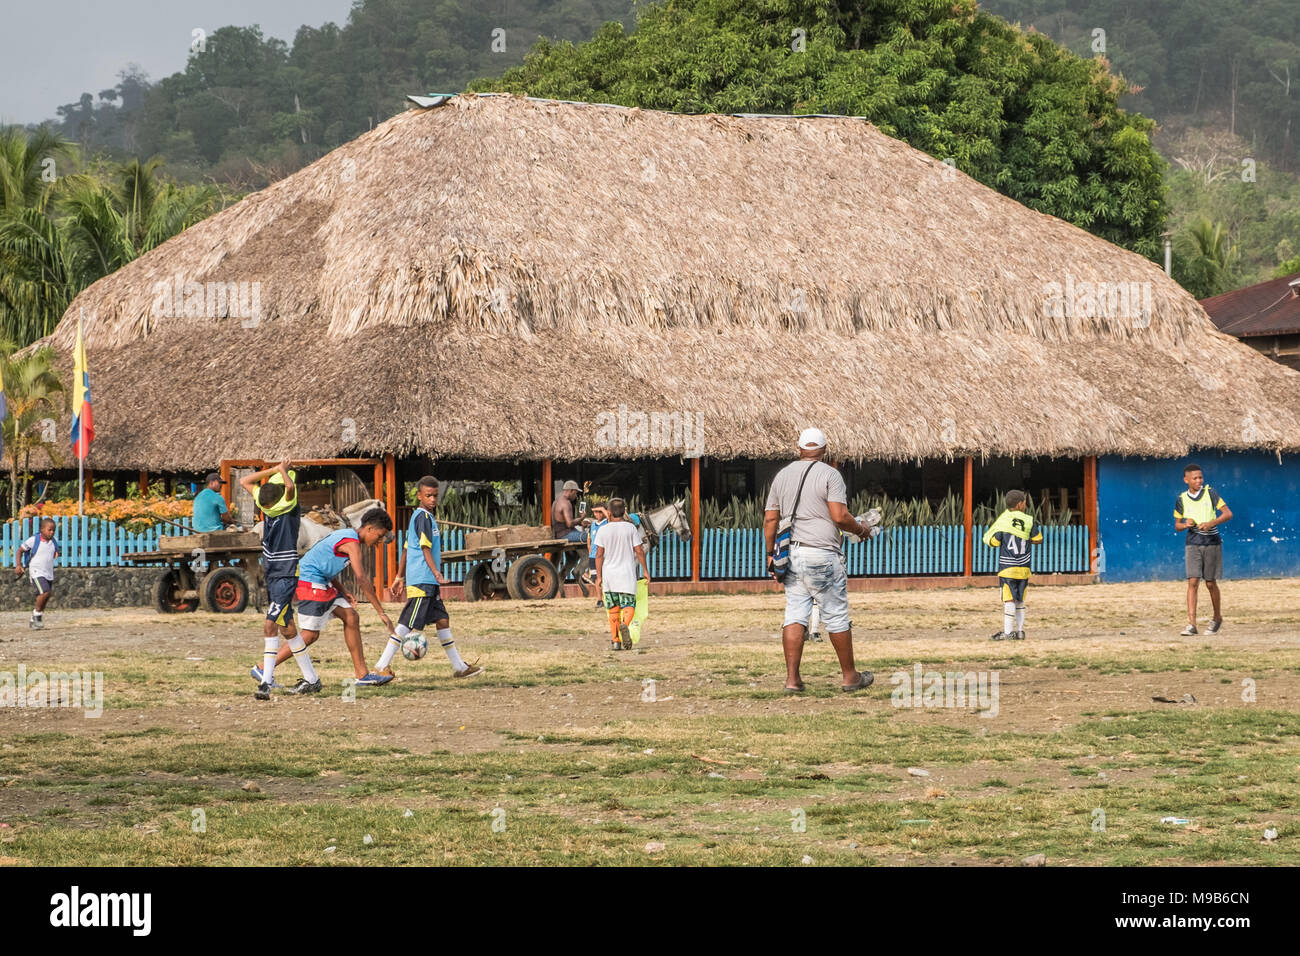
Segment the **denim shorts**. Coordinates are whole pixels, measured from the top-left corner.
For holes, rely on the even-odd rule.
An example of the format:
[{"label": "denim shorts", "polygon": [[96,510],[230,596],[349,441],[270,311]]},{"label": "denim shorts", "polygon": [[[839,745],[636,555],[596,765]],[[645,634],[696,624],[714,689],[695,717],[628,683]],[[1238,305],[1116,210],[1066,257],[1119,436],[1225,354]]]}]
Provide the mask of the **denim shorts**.
[{"label": "denim shorts", "polygon": [[790,573],[785,581],[786,607],[784,625],[799,624],[807,626],[814,601],[820,609],[821,620],[831,634],[849,630],[851,625],[847,592],[847,577],[845,561],[842,552],[796,545],[790,547]]}]

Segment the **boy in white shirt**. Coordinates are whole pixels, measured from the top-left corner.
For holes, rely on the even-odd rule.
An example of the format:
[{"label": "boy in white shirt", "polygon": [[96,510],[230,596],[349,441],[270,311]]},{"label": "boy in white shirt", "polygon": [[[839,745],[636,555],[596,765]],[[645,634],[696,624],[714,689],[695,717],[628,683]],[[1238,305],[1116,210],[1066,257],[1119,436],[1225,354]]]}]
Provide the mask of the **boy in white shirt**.
[{"label": "boy in white shirt", "polygon": [[33,629],[43,629],[43,611],[50,597],[53,582],[55,561],[60,551],[59,542],[54,538],[55,524],[54,519],[46,517],[41,520],[38,534],[30,537],[17,549],[15,571],[17,578],[24,574],[24,556],[28,555],[26,571],[38,592],[29,626]]},{"label": "boy in white shirt", "polygon": [[648,583],[650,576],[640,529],[626,518],[626,502],[620,498],[611,498],[608,503],[609,522],[601,528],[596,544],[596,586],[603,592],[609,620],[613,650],[632,650],[632,642],[628,627],[635,613],[638,563]]}]

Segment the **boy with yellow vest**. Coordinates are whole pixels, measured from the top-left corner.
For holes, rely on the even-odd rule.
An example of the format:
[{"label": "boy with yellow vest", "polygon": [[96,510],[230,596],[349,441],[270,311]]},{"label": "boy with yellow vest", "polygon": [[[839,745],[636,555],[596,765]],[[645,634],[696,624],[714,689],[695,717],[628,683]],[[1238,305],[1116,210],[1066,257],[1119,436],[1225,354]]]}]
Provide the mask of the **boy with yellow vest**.
[{"label": "boy with yellow vest", "polygon": [[1024,601],[1025,593],[1031,574],[1031,552],[1033,544],[1043,542],[1042,533],[1034,528],[1034,520],[1027,510],[1027,499],[1024,491],[1012,490],[1004,495],[1007,508],[984,534],[983,540],[986,545],[998,548],[998,568],[999,586],[1004,607],[1004,629],[991,635],[993,640],[1023,640],[1026,609]]},{"label": "boy with yellow vest", "polygon": [[1196,616],[1199,580],[1204,579],[1212,601],[1214,616],[1206,632],[1212,634],[1219,632],[1222,624],[1220,591],[1217,582],[1222,572],[1222,540],[1217,526],[1231,519],[1232,513],[1224,501],[1211,487],[1204,485],[1204,475],[1199,465],[1190,462],[1184,469],[1184,479],[1188,490],[1177,497],[1174,510],[1176,531],[1187,530],[1185,550],[1185,565],[1187,580],[1187,607],[1189,624],[1180,634],[1186,636],[1197,635]]}]

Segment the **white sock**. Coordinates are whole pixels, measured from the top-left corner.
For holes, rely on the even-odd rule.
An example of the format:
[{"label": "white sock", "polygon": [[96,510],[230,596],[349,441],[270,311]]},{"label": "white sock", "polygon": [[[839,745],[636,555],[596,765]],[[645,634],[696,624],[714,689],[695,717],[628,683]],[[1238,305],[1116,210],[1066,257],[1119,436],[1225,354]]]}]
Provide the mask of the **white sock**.
[{"label": "white sock", "polygon": [[461,670],[465,668],[465,663],[459,654],[454,642],[450,628],[441,628],[437,630],[437,636],[440,644],[446,653],[455,671]]},{"label": "white sock", "polygon": [[302,637],[300,633],[288,640],[295,659],[302,672],[303,678],[310,683],[316,683],[319,679],[311,660],[309,652]]},{"label": "white sock", "polygon": [[1027,606],[1023,603],[1016,603],[1015,608],[1016,631],[1023,631]]},{"label": "white sock", "polygon": [[395,636],[389,636],[384,650],[376,665],[375,670],[380,671],[389,666],[395,655],[407,635],[411,633],[405,625],[399,624],[395,627]]},{"label": "white sock", "polygon": [[1004,634],[1010,634],[1015,630],[1016,612],[1016,606],[1014,602],[1004,602]]},{"label": "white sock", "polygon": [[33,609],[33,619],[38,620],[42,619],[43,615],[43,612]]},{"label": "white sock", "polygon": [[267,684],[272,684],[276,658],[280,643],[280,636],[264,637],[264,654],[262,672],[262,681]]}]

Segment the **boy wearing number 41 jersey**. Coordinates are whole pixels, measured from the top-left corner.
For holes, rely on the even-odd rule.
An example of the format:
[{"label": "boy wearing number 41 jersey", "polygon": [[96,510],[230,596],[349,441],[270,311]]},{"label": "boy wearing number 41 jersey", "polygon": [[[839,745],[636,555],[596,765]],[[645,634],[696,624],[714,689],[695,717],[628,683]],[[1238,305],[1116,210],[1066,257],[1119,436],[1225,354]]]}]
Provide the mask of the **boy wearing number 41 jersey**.
[{"label": "boy wearing number 41 jersey", "polygon": [[1031,574],[1031,557],[1032,545],[1043,541],[1042,532],[1035,529],[1033,517],[1027,512],[1027,499],[1024,491],[1012,490],[1005,495],[1006,509],[983,536],[984,544],[998,548],[998,567],[999,587],[1004,607],[1004,625],[1002,630],[991,635],[993,640],[1023,640],[1025,636],[1024,626],[1026,610],[1025,593]]},{"label": "boy wearing number 41 jersey", "polygon": [[440,596],[440,587],[445,581],[439,569],[441,554],[440,532],[433,511],[436,506],[440,485],[434,476],[424,476],[419,481],[417,489],[417,507],[412,516],[405,540],[405,570],[399,572],[392,584],[393,590],[405,583],[407,598],[395,628],[376,667],[378,674],[391,675],[390,663],[408,635],[421,633],[431,621],[434,625],[439,643],[447,654],[456,678],[474,677],[483,672],[483,668],[476,662],[466,664],[457,650],[450,627],[448,613]]}]

